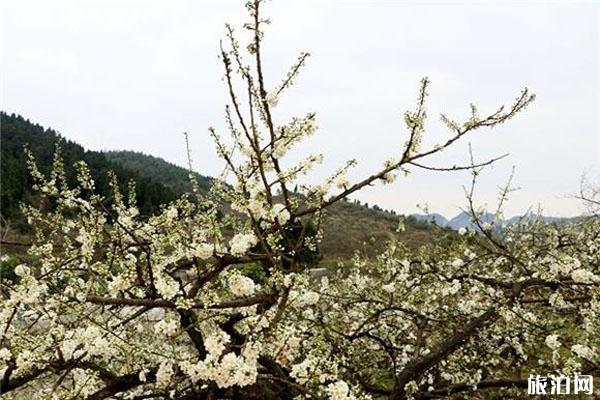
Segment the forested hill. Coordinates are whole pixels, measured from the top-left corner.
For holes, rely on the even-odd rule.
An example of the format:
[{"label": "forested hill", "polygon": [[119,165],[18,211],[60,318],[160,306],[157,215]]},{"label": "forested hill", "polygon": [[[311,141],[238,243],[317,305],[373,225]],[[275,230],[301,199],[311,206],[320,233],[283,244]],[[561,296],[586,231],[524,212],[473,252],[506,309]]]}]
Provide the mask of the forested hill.
[{"label": "forested hill", "polygon": [[[137,172],[141,176],[154,179],[168,187],[179,195],[190,190],[189,170],[185,169],[157,157],[138,152],[130,151],[109,151],[103,153],[109,160],[120,165],[125,168]],[[211,179],[194,172],[200,191],[208,191],[211,183]]]},{"label": "forested hill", "polygon": [[[60,137],[58,132],[31,122],[20,116],[1,113],[1,202],[0,206],[2,217],[18,226],[25,226],[19,215],[19,205],[21,201],[30,202],[35,200],[31,187],[32,183],[25,161],[23,146],[27,144],[35,156],[41,171],[46,173],[50,171],[54,155],[55,143],[60,140],[64,162],[70,184],[74,184],[75,174],[73,166],[75,161],[82,160],[87,162],[99,193],[109,197],[108,172],[114,171],[123,190],[131,179],[136,181],[138,205],[143,215],[149,215],[157,211],[161,204],[171,201],[190,189],[188,170],[156,157],[132,151],[118,151],[106,152],[88,151],[78,144]],[[433,233],[431,226],[412,217],[405,218],[405,231],[397,232],[399,216],[376,205],[371,206],[354,201],[335,204],[328,210],[323,227],[325,235],[321,246],[322,253],[328,255],[320,264],[327,266],[349,259],[357,248],[370,255],[378,254],[390,239],[396,239],[410,246],[416,246],[430,241]],[[201,190],[208,190],[212,178],[196,174],[197,179]]]},{"label": "forested hill", "polygon": [[113,161],[102,152],[88,151],[78,144],[60,137],[58,132],[34,123],[18,115],[1,112],[0,117],[1,176],[2,180],[0,187],[0,210],[3,218],[13,221],[19,221],[19,205],[21,201],[29,202],[35,199],[31,190],[32,182],[26,166],[24,148],[25,144],[30,148],[36,159],[40,170],[45,173],[49,172],[52,165],[56,143],[60,140],[61,148],[68,180],[74,184],[75,174],[73,166],[75,161],[84,160],[89,166],[98,191],[105,196],[109,196],[109,184],[108,171],[115,171],[120,185],[124,189],[130,180],[135,180],[137,188],[137,196],[140,212],[146,216],[158,210],[160,205],[175,199],[182,190],[163,183],[149,174],[141,173],[137,170]]}]

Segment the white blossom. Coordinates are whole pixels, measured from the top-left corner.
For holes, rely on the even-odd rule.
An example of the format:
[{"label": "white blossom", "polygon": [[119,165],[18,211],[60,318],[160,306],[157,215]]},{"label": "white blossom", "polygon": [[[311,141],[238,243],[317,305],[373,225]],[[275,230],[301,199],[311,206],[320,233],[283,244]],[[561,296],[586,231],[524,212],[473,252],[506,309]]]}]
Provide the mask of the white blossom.
[{"label": "white blossom", "polygon": [[351,400],[356,398],[350,393],[350,389],[348,384],[344,381],[337,381],[337,382],[329,384],[326,390],[330,400]]},{"label": "white blossom", "polygon": [[172,278],[168,276],[161,274],[156,278],[155,283],[156,288],[161,295],[166,299],[170,299],[176,296],[179,291],[179,287],[177,282]]},{"label": "white blossom", "polygon": [[254,234],[250,233],[241,233],[235,235],[230,242],[230,250],[233,255],[239,256],[243,255],[253,246],[258,242],[258,238]]},{"label": "white blossom", "polygon": [[382,178],[384,184],[389,184],[393,183],[396,180],[397,176],[397,175],[391,172],[387,172],[389,173],[384,174]]},{"label": "white blossom", "polygon": [[213,245],[206,243],[201,243],[196,246],[193,251],[193,255],[199,258],[204,260],[209,258],[213,255],[214,247]]},{"label": "white blossom", "polygon": [[158,321],[162,320],[165,316],[165,311],[163,308],[155,307],[157,308],[153,308],[146,313],[146,318],[150,321]]},{"label": "white blossom", "polygon": [[271,212],[272,217],[273,219],[278,221],[281,225],[284,225],[290,218],[290,214],[288,210],[286,209],[285,205],[281,204],[277,204],[273,205]]},{"label": "white blossom", "polygon": [[156,374],[156,381],[159,386],[163,387],[167,387],[171,383],[171,379],[174,374],[173,368],[171,364],[167,362],[162,362],[160,365],[158,370]]},{"label": "white blossom", "polygon": [[11,357],[12,356],[10,350],[6,348],[1,348],[0,351],[0,361],[8,361]]},{"label": "white blossom", "polygon": [[572,270],[571,277],[574,281],[580,283],[591,283],[595,280],[595,276],[592,272],[585,269],[577,269],[573,271]]},{"label": "white blossom", "polygon": [[160,321],[154,325],[154,329],[156,333],[163,334],[169,336],[173,336],[178,332],[179,324],[174,320],[162,320]]},{"label": "white blossom", "polygon": [[594,352],[590,347],[584,345],[578,344],[576,344],[571,347],[571,351],[576,354],[580,357],[591,360],[593,359],[595,353]]},{"label": "white blossom", "polygon": [[461,258],[457,258],[453,260],[451,265],[456,268],[463,266],[465,264],[464,260],[460,259]]},{"label": "white blossom", "polygon": [[553,350],[555,350],[561,346],[561,344],[559,340],[558,341],[559,336],[555,334],[551,334],[553,335],[548,335],[545,340],[545,344],[550,348]]},{"label": "white blossom", "polygon": [[382,290],[388,293],[392,293],[396,290],[394,281],[387,284],[382,286]]},{"label": "white blossom", "polygon": [[317,293],[313,291],[306,291],[306,292],[300,295],[299,300],[300,304],[305,305],[312,305],[316,304],[319,300],[321,296]]},{"label": "white blossom", "polygon": [[339,189],[346,189],[349,185],[349,181],[346,175],[344,174],[340,174],[334,179],[333,184]]},{"label": "white blossom", "polygon": [[256,286],[254,282],[251,278],[239,274],[235,274],[229,277],[229,290],[234,294],[242,297],[251,295],[255,292]]},{"label": "white blossom", "polygon": [[175,207],[171,207],[167,209],[166,214],[167,218],[170,219],[174,219],[178,217],[178,211]]},{"label": "white blossom", "polygon": [[225,349],[225,345],[230,341],[229,336],[225,332],[221,332],[218,334],[213,334],[209,336],[205,340],[205,346],[210,355],[214,357],[217,357],[221,355]]},{"label": "white blossom", "polygon": [[14,272],[17,276],[22,277],[26,276],[30,274],[30,268],[23,264],[19,264],[14,268]]},{"label": "white blossom", "polygon": [[277,92],[271,92],[266,95],[266,100],[270,107],[275,107],[278,105],[278,101],[279,101]]}]

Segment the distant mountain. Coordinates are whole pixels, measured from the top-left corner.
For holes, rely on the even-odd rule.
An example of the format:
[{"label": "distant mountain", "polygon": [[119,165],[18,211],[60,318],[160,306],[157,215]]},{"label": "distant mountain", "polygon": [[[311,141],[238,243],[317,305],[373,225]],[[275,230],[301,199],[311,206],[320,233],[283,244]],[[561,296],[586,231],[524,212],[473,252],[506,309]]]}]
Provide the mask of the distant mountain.
[{"label": "distant mountain", "polygon": [[[445,227],[457,230],[461,228],[465,228],[473,230],[478,230],[476,224],[471,221],[471,215],[463,211],[448,221],[443,215],[436,213],[428,214],[413,214],[409,215],[418,221],[428,223],[432,223],[432,222],[441,227]],[[533,213],[529,213],[521,216],[514,216],[505,220],[503,224],[509,225],[520,222],[533,221],[531,220],[539,219],[544,222],[547,223],[557,222],[566,220],[565,218],[546,216]],[[480,224],[491,222],[493,221],[494,217],[492,213],[486,212],[480,219]]]},{"label": "distant mountain", "polygon": [[550,216],[546,216],[533,213],[529,213],[521,216],[514,216],[510,218],[506,221],[507,225],[514,224],[514,223],[530,221],[538,219],[546,223],[558,222],[570,219],[571,218],[554,217]]},{"label": "distant mountain", "polygon": [[432,222],[437,225],[443,227],[447,225],[449,221],[442,215],[438,213],[433,213],[431,214],[411,214],[412,217],[419,221],[424,222],[430,223]]},{"label": "distant mountain", "polygon": [[[452,229],[457,230],[461,228],[464,228],[476,230],[476,224],[471,221],[471,215],[463,211],[449,221],[447,225],[449,227]],[[494,217],[492,213],[484,213],[480,219],[480,223],[492,222]]]}]

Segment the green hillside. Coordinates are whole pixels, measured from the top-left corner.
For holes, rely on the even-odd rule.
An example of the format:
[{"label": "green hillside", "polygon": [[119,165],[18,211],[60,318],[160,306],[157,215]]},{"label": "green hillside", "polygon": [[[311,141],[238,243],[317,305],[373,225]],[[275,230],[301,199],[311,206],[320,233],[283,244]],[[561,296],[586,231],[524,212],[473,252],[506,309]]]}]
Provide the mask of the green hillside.
[{"label": "green hillside", "polygon": [[397,240],[410,247],[417,247],[432,240],[433,227],[425,223],[419,222],[412,218],[403,218],[404,230],[398,231],[399,222],[401,217],[391,212],[385,211],[376,206],[372,208],[355,203],[347,202],[339,202],[331,207],[327,213],[323,227],[323,240],[320,247],[323,254],[329,255],[324,261],[325,266],[329,266],[339,261],[344,261],[351,257],[356,249],[360,249],[365,256],[374,256],[381,253],[390,240]]},{"label": "green hillside", "polygon": [[56,143],[60,141],[68,181],[72,184],[75,179],[74,163],[80,159],[88,163],[98,191],[105,196],[110,196],[108,172],[113,170],[117,175],[120,186],[125,189],[129,180],[135,180],[137,188],[137,198],[140,210],[143,215],[149,215],[157,211],[161,204],[174,200],[178,195],[178,191],[147,175],[110,160],[104,153],[86,150],[78,144],[61,138],[58,132],[34,123],[18,115],[0,112],[1,179],[0,194],[0,213],[4,219],[19,222],[19,202],[34,202],[34,196],[30,189],[32,184],[26,165],[24,146],[28,146],[36,158],[40,171],[48,174],[52,165]]},{"label": "green hillside", "polygon": [[[103,153],[107,159],[131,171],[135,171],[144,177],[154,179],[171,189],[175,194],[180,195],[190,190],[189,170],[179,167],[160,158],[145,154],[140,152],[128,151],[109,151]],[[210,178],[194,173],[200,190],[205,191],[209,190],[211,182]]]}]

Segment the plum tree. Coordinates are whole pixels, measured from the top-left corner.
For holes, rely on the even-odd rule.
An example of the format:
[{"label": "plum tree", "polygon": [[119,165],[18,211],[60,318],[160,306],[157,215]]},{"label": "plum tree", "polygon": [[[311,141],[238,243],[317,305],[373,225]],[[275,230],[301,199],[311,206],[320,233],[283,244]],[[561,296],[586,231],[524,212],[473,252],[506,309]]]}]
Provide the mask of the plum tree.
[{"label": "plum tree", "polygon": [[509,227],[500,233],[491,226],[480,226],[480,233],[441,232],[434,243],[415,251],[393,242],[376,260],[357,257],[345,268],[318,282],[307,268],[321,237],[320,222],[327,208],[372,184],[390,182],[410,168],[448,171],[471,170],[474,174],[497,159],[446,168],[427,165],[424,160],[451,147],[471,133],[506,122],[535,99],[525,88],[512,104],[483,117],[473,105],[470,119],[460,122],[441,116],[451,134],[445,142],[429,148],[421,144],[425,128],[428,79],[421,80],[415,110],[404,113],[408,134],[401,151],[364,179],[352,183],[345,175],[356,161],[349,161],[318,185],[305,185],[300,181],[323,157],[309,154],[302,162],[288,164],[287,151],[318,130],[314,112],[279,123],[274,112],[283,94],[291,87],[310,55],[303,52],[277,87],[267,87],[263,73],[262,40],[268,21],[261,14],[262,0],[248,2],[250,43],[242,47],[229,25],[221,53],[229,102],[225,110],[228,136],[209,129],[226,170],[207,195],[200,192],[191,173],[191,193],[164,207],[159,215],[141,218],[135,202],[135,185],[123,194],[116,183],[108,199],[96,193],[87,165],[77,162],[77,186],[67,186],[59,151],[49,177],[38,172],[33,156],[28,163],[37,189],[46,200],[41,208],[22,206],[34,233],[28,252],[32,261],[15,267],[15,276],[3,280],[0,319],[0,391],[6,398],[85,399],[308,398],[435,398],[459,392],[523,387],[523,373],[539,367],[568,373],[598,371],[600,224],[593,216],[570,224],[547,225],[535,220]]}]

